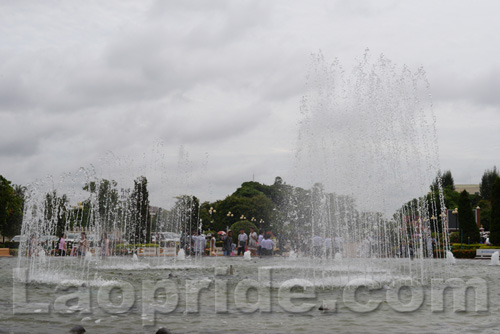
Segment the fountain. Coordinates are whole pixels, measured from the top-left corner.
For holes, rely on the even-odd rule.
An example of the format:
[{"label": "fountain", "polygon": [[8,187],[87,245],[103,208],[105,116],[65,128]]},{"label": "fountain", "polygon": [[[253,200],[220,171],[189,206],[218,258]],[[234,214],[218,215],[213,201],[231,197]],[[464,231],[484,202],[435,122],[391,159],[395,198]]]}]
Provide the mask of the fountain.
[{"label": "fountain", "polygon": [[456,262],[456,260],[452,252],[450,251],[446,251],[446,263],[451,264],[455,264]]},{"label": "fountain", "polygon": [[490,265],[500,265],[500,261],[499,257],[500,259],[499,252],[497,251],[495,251],[492,255],[490,262]]},{"label": "fountain", "polygon": [[[423,70],[413,72],[404,67],[400,70],[383,56],[371,63],[368,51],[349,74],[337,60],[329,66],[321,54],[314,56],[301,109],[302,117],[292,183],[305,187],[290,189],[283,205],[285,228],[281,229],[292,258],[310,256],[322,260],[321,268],[337,268],[341,259],[352,259],[340,270],[335,270],[335,275],[350,277],[350,273],[383,271],[390,275],[406,275],[426,281],[433,277],[433,256],[442,257],[448,247],[447,235],[438,233],[441,226],[446,226],[446,220],[437,220],[445,210],[440,183],[428,198],[419,198],[404,205],[404,200],[426,194],[438,170],[437,145],[432,111]],[[153,228],[141,221],[148,204],[139,206],[143,188],[147,185],[145,178],[135,179],[133,190],[118,189],[115,174],[110,172],[109,179],[98,177],[95,168],[81,168],[77,173],[61,176],[60,187],[72,198],[88,198],[76,206],[71,206],[67,198],[58,198],[59,190],[52,179],[34,184],[29,188],[22,234],[32,237],[21,244],[20,254],[39,254],[30,250],[45,237],[71,230],[77,236],[72,245],[77,245],[79,232],[87,232],[90,248],[83,265],[77,256],[69,267],[63,261],[46,259],[39,256],[19,256],[19,267],[28,268],[30,278],[37,280],[41,271],[93,278],[102,263],[121,262],[115,255],[130,254],[135,265],[162,266],[167,262],[186,261],[186,254],[182,248],[177,254],[176,245],[169,247],[160,240],[165,230],[187,234],[192,228],[192,222],[178,215],[156,222]],[[108,233],[112,258],[101,258],[101,235]],[[150,235],[156,235],[158,240],[152,243]],[[79,253],[74,246],[71,254]],[[312,246],[308,240],[318,242]],[[388,263],[387,258],[397,259]],[[138,256],[145,258],[138,262]]]},{"label": "fountain", "polygon": [[[391,266],[379,259],[396,258],[397,269],[424,282],[433,277],[433,261],[427,261],[435,256],[442,258],[449,245],[447,235],[438,233],[447,226],[444,201],[440,181],[429,194],[429,187],[435,179],[439,168],[438,151],[432,104],[424,71],[420,69],[414,72],[406,67],[399,68],[383,55],[372,62],[368,50],[349,73],[338,61],[328,64],[321,53],[314,56],[301,109],[302,114],[292,183],[311,189],[307,194],[312,215],[312,220],[301,224],[301,233],[305,234],[307,240],[318,238],[333,240],[334,259],[347,258],[364,259],[362,267],[392,271]],[[303,213],[291,206],[286,219],[290,221]]]},{"label": "fountain", "polygon": [[183,261],[187,258],[186,257],[184,249],[180,249],[177,255],[177,260],[182,261]]},{"label": "fountain", "polygon": [[[148,235],[159,235],[165,230],[181,234],[192,229],[193,222],[173,214],[153,227],[139,224],[140,217],[148,214],[136,205],[145,196],[141,194],[144,180],[136,180],[134,190],[137,196],[117,188],[112,172],[108,178],[98,177],[94,168],[82,168],[75,174],[61,177],[61,189],[72,198],[89,198],[75,207],[55,195],[59,190],[52,180],[36,183],[29,187],[22,233],[30,238],[20,244],[18,267],[27,270],[27,276],[16,278],[27,282],[106,288],[119,286],[125,290],[137,289],[123,298],[138,295],[137,291],[152,284],[176,285],[176,290],[186,294],[186,308],[179,307],[180,317],[196,312],[190,309],[190,290],[197,286],[212,293],[233,289],[236,297],[239,284],[249,280],[274,291],[303,285],[305,295],[312,286],[320,291],[335,291],[343,286],[390,286],[391,282],[407,278],[413,284],[425,286],[433,278],[446,276],[446,265],[450,261],[447,234],[438,234],[440,228],[446,228],[447,221],[440,214],[446,211],[440,183],[426,198],[418,197],[427,193],[438,170],[437,143],[424,71],[399,70],[384,56],[372,63],[367,53],[348,75],[337,60],[331,66],[326,62],[321,54],[315,56],[301,108],[302,116],[292,183],[301,187],[290,188],[284,206],[283,247],[289,251],[289,262],[282,257],[241,261],[238,257],[215,257],[188,256],[182,247],[177,252],[177,240],[170,246],[159,238],[152,242]],[[42,237],[64,232],[87,233],[90,248],[87,256],[54,257],[47,241],[42,246],[49,250],[42,257],[32,250],[40,247]],[[107,232],[112,251],[109,256],[101,256],[102,235]],[[248,304],[225,303],[215,297],[217,307],[249,307]],[[200,293],[202,309],[214,299]],[[141,315],[142,323],[148,325],[150,320],[148,314]],[[166,288],[163,297],[176,294]],[[248,251],[242,260],[252,259]],[[168,309],[168,303],[154,307]],[[323,301],[330,308],[335,302]],[[260,282],[265,277],[272,277],[272,280]]]}]

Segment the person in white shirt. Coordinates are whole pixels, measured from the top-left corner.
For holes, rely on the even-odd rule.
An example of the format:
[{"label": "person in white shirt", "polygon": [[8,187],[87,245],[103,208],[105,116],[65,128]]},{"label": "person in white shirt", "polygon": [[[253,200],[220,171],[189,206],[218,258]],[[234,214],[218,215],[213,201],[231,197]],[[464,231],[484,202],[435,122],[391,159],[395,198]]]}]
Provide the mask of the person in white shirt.
[{"label": "person in white shirt", "polygon": [[262,230],[259,235],[258,238],[258,253],[259,257],[261,255],[262,243],[262,242],[264,238],[264,231]]},{"label": "person in white shirt", "polygon": [[266,235],[262,241],[261,250],[261,255],[266,256],[272,256],[273,252],[273,247],[274,249],[275,244],[273,240],[269,238],[269,235]]},{"label": "person in white shirt", "polygon": [[255,256],[257,252],[258,242],[258,236],[254,228],[250,228],[249,240],[248,244],[248,248],[251,253],[252,256]]},{"label": "person in white shirt", "polygon": [[240,233],[238,236],[238,251],[237,255],[239,256],[244,254],[248,241],[248,237],[244,231],[244,229],[240,229]]},{"label": "person in white shirt", "polygon": [[194,237],[193,235],[194,243],[194,248],[195,254],[196,256],[200,256],[204,255],[204,251],[206,243],[206,240],[204,236],[202,235],[196,235],[199,233],[195,233]]}]

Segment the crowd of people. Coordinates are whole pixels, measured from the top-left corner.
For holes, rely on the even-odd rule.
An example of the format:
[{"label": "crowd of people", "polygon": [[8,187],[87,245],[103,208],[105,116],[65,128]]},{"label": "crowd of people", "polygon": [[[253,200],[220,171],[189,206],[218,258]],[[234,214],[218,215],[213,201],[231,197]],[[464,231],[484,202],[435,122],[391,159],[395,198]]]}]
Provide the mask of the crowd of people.
[{"label": "crowd of people", "polygon": [[[89,240],[88,240],[85,232],[81,232],[79,240],[74,242],[73,241],[70,245],[67,241],[66,234],[61,234],[57,242],[56,256],[85,256],[89,250]],[[105,257],[110,256],[110,252],[109,241],[107,233],[103,233],[100,242],[100,256]]]},{"label": "crowd of people", "polygon": [[242,256],[246,251],[250,252],[251,256],[272,256],[277,247],[277,243],[272,233],[262,231],[259,235],[252,227],[249,234],[245,233],[245,229],[240,229],[235,244],[233,237],[233,231],[229,230],[220,232],[216,235],[209,234],[205,236],[195,231],[189,235],[181,234],[180,247],[185,250],[186,254],[197,256],[205,255],[205,248],[208,242],[207,252],[209,256],[217,256],[217,236],[222,246],[223,256]]}]

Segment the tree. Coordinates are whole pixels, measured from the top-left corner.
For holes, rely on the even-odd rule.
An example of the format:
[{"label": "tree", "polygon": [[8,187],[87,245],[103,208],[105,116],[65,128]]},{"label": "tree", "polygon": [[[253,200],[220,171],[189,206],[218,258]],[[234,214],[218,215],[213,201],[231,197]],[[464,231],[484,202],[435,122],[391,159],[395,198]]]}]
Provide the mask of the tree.
[{"label": "tree", "polygon": [[490,242],[496,245],[500,245],[500,179],[498,176],[493,184],[491,195],[491,208],[490,229]]},{"label": "tree", "polygon": [[0,175],[0,232],[5,239],[6,236],[10,238],[20,233],[22,221],[24,194],[23,188],[18,186],[11,186],[11,182]]},{"label": "tree", "polygon": [[182,231],[190,234],[193,231],[198,230],[199,226],[199,200],[197,197],[188,195],[183,195],[175,197],[177,200],[174,206],[170,211],[170,215],[172,220],[170,230]]},{"label": "tree", "polygon": [[9,226],[10,226],[8,234],[10,237],[21,234],[23,218],[25,199],[26,187],[19,185],[12,185],[18,201],[18,209],[14,211],[10,218],[8,221]]},{"label": "tree", "polygon": [[474,215],[472,209],[471,203],[468,192],[465,190],[460,194],[458,210],[459,229],[464,242],[476,243],[480,241],[480,234],[479,229],[475,221]]},{"label": "tree", "polygon": [[479,183],[480,193],[481,197],[486,200],[490,200],[491,198],[492,188],[494,181],[495,183],[496,178],[500,177],[499,173],[496,168],[496,166],[494,166],[492,170],[486,170],[483,175],[480,184]]},{"label": "tree", "polygon": [[450,170],[448,170],[443,172],[439,171],[432,185],[431,189],[434,190],[438,190],[439,188],[439,182],[441,181],[442,188],[444,189],[448,189],[453,191],[455,190],[454,181],[452,174]]},{"label": "tree", "polygon": [[147,181],[146,177],[142,176],[134,180],[134,189],[130,196],[130,209],[132,229],[134,233],[132,236],[134,243],[140,243],[142,244],[151,242],[151,230],[149,206],[149,194],[147,188]]},{"label": "tree", "polygon": [[[113,228],[113,224],[116,224],[118,219],[118,196],[117,182],[113,180],[102,179],[99,183],[92,181],[86,184],[82,189],[90,192],[90,197],[95,196],[97,200],[96,202],[97,208],[92,209],[95,213],[96,219],[104,229],[106,232]],[[92,200],[88,200],[89,204],[93,202]]]},{"label": "tree", "polygon": [[51,221],[54,228],[50,233],[54,233],[58,236],[62,234],[66,230],[67,226],[66,227],[67,219],[66,221],[68,211],[67,206],[69,201],[66,195],[64,194],[59,198],[55,190],[51,193],[47,193],[45,198],[44,213],[44,221]]},{"label": "tree", "polygon": [[248,236],[250,233],[250,229],[253,228],[259,234],[259,230],[254,224],[247,220],[243,220],[235,223],[230,227],[231,231],[233,231],[233,241],[234,243],[238,243],[238,233],[239,235],[241,229],[243,229]]},{"label": "tree", "polygon": [[[275,207],[272,201],[262,193],[258,192],[252,197],[240,196],[233,194],[221,201],[214,207],[217,211],[214,221],[214,230],[224,230],[236,222],[245,219],[240,219],[243,214],[249,221],[254,217],[257,224],[268,231],[273,225],[275,213]],[[263,223],[259,224],[262,219]],[[230,211],[232,215],[228,215]]]}]

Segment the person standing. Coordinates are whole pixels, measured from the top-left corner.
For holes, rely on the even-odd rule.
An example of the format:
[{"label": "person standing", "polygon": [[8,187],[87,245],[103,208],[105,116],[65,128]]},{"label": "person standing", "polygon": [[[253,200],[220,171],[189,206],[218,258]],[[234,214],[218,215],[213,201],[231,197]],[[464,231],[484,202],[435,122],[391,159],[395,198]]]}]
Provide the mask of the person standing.
[{"label": "person standing", "polygon": [[266,234],[264,238],[264,240],[262,240],[261,252],[262,256],[272,256],[273,254],[273,249],[275,245],[274,241],[271,239],[269,234]]},{"label": "person standing", "polygon": [[193,234],[194,246],[194,255],[197,256],[202,256],[204,255],[204,251],[206,244],[206,240],[204,236],[199,234],[195,231]]},{"label": "person standing", "polygon": [[216,238],[210,234],[208,234],[208,236],[210,239],[209,247],[210,251],[209,252],[210,256],[215,256],[217,255],[216,246]]},{"label": "person standing", "polygon": [[232,232],[230,229],[227,233],[227,235],[223,235],[223,248],[224,256],[230,256],[232,251]]},{"label": "person standing", "polygon": [[251,227],[250,230],[248,248],[250,251],[252,256],[258,255],[257,254],[258,240],[258,236],[253,227]]},{"label": "person standing", "polygon": [[261,256],[262,244],[263,239],[264,241],[264,230],[262,230],[259,235],[258,238],[258,255]]},{"label": "person standing", "polygon": [[324,245],[324,241],[322,237],[318,235],[315,235],[313,238],[312,242],[313,244],[313,256],[316,257],[322,257],[323,249]]},{"label": "person standing", "polygon": [[79,255],[81,256],[85,256],[87,251],[88,245],[88,239],[87,241],[85,232],[82,232],[81,235],[81,237],[79,245]]},{"label": "person standing", "polygon": [[335,236],[334,239],[334,252],[335,254],[338,253],[342,254],[343,252],[343,238],[340,236]]},{"label": "person standing", "polygon": [[66,256],[67,252],[66,237],[65,233],[60,236],[58,248],[59,250],[59,256]]},{"label": "person standing", "polygon": [[248,241],[248,237],[244,230],[245,229],[240,229],[240,233],[238,236],[238,251],[237,255],[239,256],[244,254]]},{"label": "person standing", "polygon": [[104,258],[105,257],[109,256],[109,240],[107,236],[107,233],[105,233],[104,232],[103,237],[101,244],[101,254]]}]

